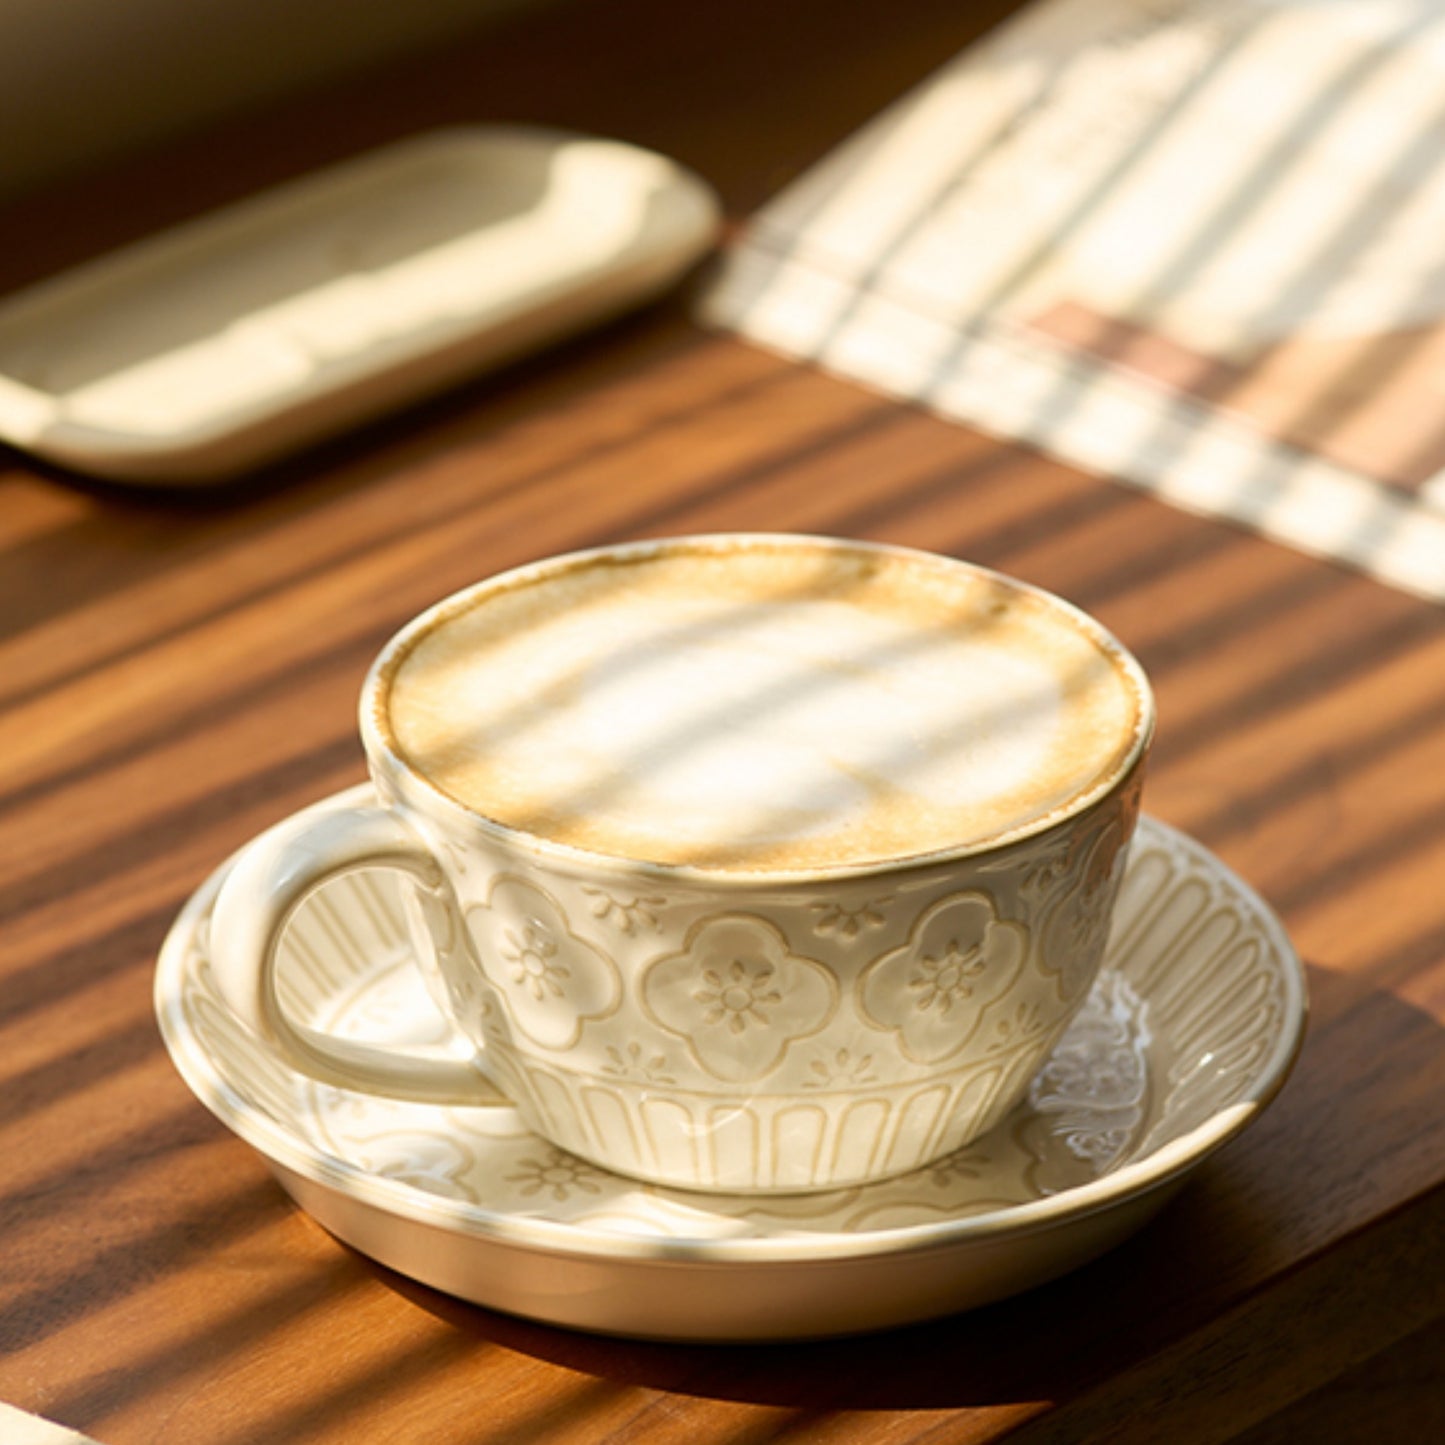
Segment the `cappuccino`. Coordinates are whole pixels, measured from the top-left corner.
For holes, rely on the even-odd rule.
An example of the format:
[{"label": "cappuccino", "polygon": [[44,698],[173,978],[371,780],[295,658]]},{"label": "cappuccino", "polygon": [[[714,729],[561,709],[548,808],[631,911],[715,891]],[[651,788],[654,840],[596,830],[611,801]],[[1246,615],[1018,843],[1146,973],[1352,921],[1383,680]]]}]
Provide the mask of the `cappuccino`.
[{"label": "cappuccino", "polygon": [[988,846],[1046,827],[1107,793],[1138,754],[1150,707],[1138,665],[1096,624],[1048,595],[963,563],[918,553],[800,537],[693,538],[573,557],[496,579],[437,607],[387,659],[374,691],[377,727],[401,762],[459,804],[513,830],[610,857],[738,872],[785,872],[864,865]]},{"label": "cappuccino", "polygon": [[[537,563],[467,589],[412,621],[383,648],[364,687],[361,732],[374,786],[281,823],[247,848],[219,892],[210,932],[212,970],[234,1015],[297,1069],[324,1083],[441,1105],[508,1103],[550,1144],[630,1177],[690,1189],[775,1192],[845,1188],[921,1168],[976,1139],[1012,1111],[1090,987],[1102,960],[1152,729],[1153,705],[1139,665],[1095,623],[1048,595],[962,563],[896,548],[805,537],[729,536],[626,545]],[[291,1024],[278,980],[284,929],[305,898],[340,874],[376,867],[404,874],[411,950],[441,1010],[475,1049],[467,1056],[336,1038]]]}]

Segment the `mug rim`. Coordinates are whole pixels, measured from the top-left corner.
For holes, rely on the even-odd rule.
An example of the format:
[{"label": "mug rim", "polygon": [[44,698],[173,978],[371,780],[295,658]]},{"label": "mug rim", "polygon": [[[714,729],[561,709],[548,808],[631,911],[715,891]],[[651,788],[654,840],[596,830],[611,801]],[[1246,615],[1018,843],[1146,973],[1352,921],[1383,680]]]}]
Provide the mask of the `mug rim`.
[{"label": "mug rim", "polygon": [[[536,559],[476,581],[444,597],[411,618],[389,638],[369,668],[360,693],[359,722],[363,746],[376,779],[392,783],[405,805],[461,821],[511,850],[555,863],[661,882],[728,887],[786,886],[907,873],[1003,853],[1090,813],[1128,787],[1141,770],[1156,731],[1157,707],[1148,677],[1135,655],[1096,617],[1046,589],[966,559],[897,544],[805,533],[733,532],[688,534],[602,545]],[[407,759],[393,735],[387,704],[391,678],[420,640],[451,618],[473,608],[486,594],[524,586],[542,578],[594,566],[601,560],[641,561],[675,552],[757,550],[771,546],[896,556],[949,570],[958,568],[1041,600],[1050,610],[1063,614],[1116,664],[1132,688],[1138,708],[1133,738],[1112,768],[1052,809],[1015,826],[968,842],[923,852],[803,867],[731,866],[656,861],[569,844],[493,818],[447,792]]]}]

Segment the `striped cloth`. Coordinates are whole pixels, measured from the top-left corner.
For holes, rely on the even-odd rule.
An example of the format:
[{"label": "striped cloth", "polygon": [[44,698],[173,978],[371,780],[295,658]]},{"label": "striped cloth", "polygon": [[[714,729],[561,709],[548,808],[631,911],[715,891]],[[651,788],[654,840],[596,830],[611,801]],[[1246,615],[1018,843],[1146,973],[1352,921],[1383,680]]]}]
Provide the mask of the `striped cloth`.
[{"label": "striped cloth", "polygon": [[1445,165],[1445,8],[1424,0],[1042,0],[945,67],[766,207],[749,226],[702,305],[704,320],[898,397],[1152,491],[1193,512],[1227,518],[1430,599],[1445,600]]}]

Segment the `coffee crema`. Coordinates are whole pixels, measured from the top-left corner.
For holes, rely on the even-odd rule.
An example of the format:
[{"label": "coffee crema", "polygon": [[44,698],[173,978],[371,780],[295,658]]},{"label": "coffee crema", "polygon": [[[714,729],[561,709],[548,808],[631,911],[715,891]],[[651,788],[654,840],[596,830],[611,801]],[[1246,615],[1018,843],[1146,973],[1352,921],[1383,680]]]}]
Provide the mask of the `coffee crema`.
[{"label": "coffee crema", "polygon": [[410,768],[463,806],[511,829],[612,857],[738,872],[816,870],[969,849],[1033,831],[1106,791],[1136,754],[1149,711],[1143,675],[1106,633],[1054,599],[989,572],[925,554],[804,538],[686,539],[512,573],[442,604],[386,659],[379,675],[376,715],[393,749]]}]

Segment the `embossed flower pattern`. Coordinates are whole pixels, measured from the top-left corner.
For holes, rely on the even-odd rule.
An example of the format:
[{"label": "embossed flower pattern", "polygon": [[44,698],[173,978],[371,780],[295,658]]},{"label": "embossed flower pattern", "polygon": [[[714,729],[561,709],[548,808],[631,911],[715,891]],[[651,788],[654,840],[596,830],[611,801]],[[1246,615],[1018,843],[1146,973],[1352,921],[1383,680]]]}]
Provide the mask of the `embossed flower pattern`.
[{"label": "embossed flower pattern", "polygon": [[1027,933],[1020,924],[998,918],[989,895],[971,891],[941,899],[919,917],[907,942],[872,962],[859,978],[858,1007],[871,1022],[894,1033],[904,1054],[915,1062],[938,1063],[962,1052],[975,1036],[986,1011],[1011,985],[1026,955]]},{"label": "embossed flower pattern", "polygon": [[611,923],[624,935],[630,937],[641,931],[655,931],[660,927],[659,916],[668,906],[668,899],[659,895],[641,895],[618,897],[602,889],[583,886],[583,892],[589,897],[592,915],[599,920]]},{"label": "embossed flower pattern", "polygon": [[709,968],[702,972],[703,985],[693,995],[706,1009],[704,1021],[708,1025],[721,1024],[734,1034],[741,1034],[751,1026],[765,1028],[770,1025],[770,1014],[782,1001],[782,994],[772,986],[775,973],[773,965],[766,961],[735,958],[722,970]]},{"label": "embossed flower pattern", "polygon": [[925,1011],[936,1007],[945,1016],[958,1004],[966,1003],[974,995],[974,983],[987,972],[988,965],[980,943],[975,941],[961,947],[957,938],[951,938],[936,956],[922,955],[908,980],[908,987],[917,997],[918,1006]]},{"label": "embossed flower pattern", "polygon": [[506,930],[500,953],[510,966],[512,981],[528,990],[535,1001],[543,1001],[549,994],[559,998],[564,996],[564,985],[571,971],[557,960],[558,944],[549,931],[539,922],[533,920],[514,930]]},{"label": "embossed flower pattern", "polygon": [[621,1048],[610,1045],[606,1047],[602,1073],[616,1078],[637,1083],[660,1085],[673,1085],[676,1081],[671,1073],[665,1055],[645,1051],[640,1043],[634,1041]]},{"label": "embossed flower pattern", "polygon": [[652,963],[642,980],[642,999],[658,1026],[682,1039],[700,1066],[719,1081],[738,1082],[760,1078],[776,1067],[792,1044],[821,1032],[837,1008],[837,987],[830,972],[814,960],[792,953],[783,934],[774,925],[750,915],[721,915],[696,925],[686,939],[685,950]]},{"label": "embossed flower pattern", "polygon": [[531,1156],[521,1159],[515,1171],[506,1176],[506,1181],[517,1186],[522,1197],[544,1196],[558,1203],[567,1201],[576,1191],[597,1196],[602,1192],[597,1171],[582,1161],[554,1148],[541,1157]]},{"label": "embossed flower pattern", "polygon": [[887,920],[883,910],[892,900],[888,896],[862,903],[850,905],[837,902],[813,904],[815,916],[814,932],[821,936],[833,935],[850,942],[866,931],[882,927]]},{"label": "embossed flower pattern", "polygon": [[574,932],[560,905],[539,886],[505,874],[494,881],[486,903],[470,908],[467,915],[479,952],[516,1028],[534,1042],[550,1049],[568,1049],[577,1042],[584,1022],[605,1017],[616,1009],[621,997],[621,983],[616,967],[604,953]]},{"label": "embossed flower pattern", "polygon": [[809,1065],[809,1071],[802,1081],[805,1088],[827,1089],[834,1088],[851,1088],[877,1082],[873,1054],[858,1055],[846,1048],[840,1048],[827,1055],[813,1059]]}]

